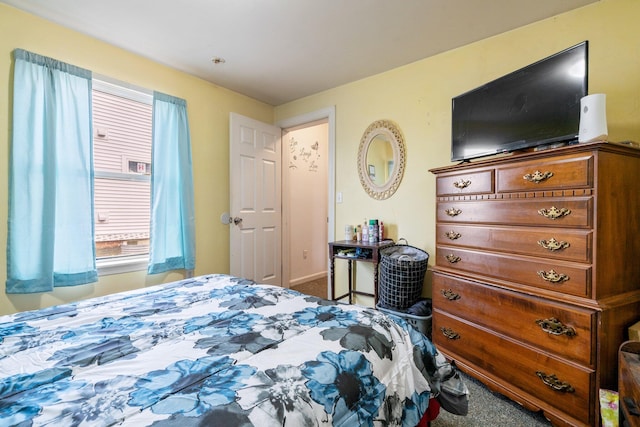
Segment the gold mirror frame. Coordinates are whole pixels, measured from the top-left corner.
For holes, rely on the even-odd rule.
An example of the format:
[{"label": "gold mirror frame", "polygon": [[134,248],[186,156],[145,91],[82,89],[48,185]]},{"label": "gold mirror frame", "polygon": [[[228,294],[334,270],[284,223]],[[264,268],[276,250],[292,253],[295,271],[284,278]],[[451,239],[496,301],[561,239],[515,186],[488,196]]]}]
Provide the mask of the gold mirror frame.
[{"label": "gold mirror frame", "polygon": [[[360,142],[358,153],[358,171],[361,184],[370,197],[379,200],[383,200],[392,196],[398,188],[403,177],[406,159],[406,155],[404,139],[398,126],[390,120],[379,120],[372,123],[365,131]],[[367,157],[371,143],[377,138],[382,138],[387,140],[391,145],[393,168],[386,181],[382,186],[374,183],[370,175],[370,165]]]}]

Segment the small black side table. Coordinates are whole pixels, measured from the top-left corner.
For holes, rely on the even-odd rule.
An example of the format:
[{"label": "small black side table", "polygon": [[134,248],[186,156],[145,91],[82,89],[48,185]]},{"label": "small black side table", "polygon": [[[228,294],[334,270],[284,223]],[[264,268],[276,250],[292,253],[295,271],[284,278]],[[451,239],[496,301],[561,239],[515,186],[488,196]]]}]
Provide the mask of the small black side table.
[{"label": "small black side table", "polygon": [[[348,297],[351,305],[354,294],[368,296],[374,298],[374,306],[378,301],[378,267],[380,250],[390,246],[394,245],[394,240],[386,239],[382,241],[375,243],[351,241],[347,240],[337,241],[329,243],[330,270],[331,292],[334,301]],[[373,263],[374,275],[374,294],[369,293],[357,290],[353,276],[353,263],[358,261]],[[339,296],[335,296],[335,259],[344,259],[348,261],[348,292]],[[354,256],[343,255],[341,252],[352,250]],[[356,252],[364,256],[355,256]]]}]

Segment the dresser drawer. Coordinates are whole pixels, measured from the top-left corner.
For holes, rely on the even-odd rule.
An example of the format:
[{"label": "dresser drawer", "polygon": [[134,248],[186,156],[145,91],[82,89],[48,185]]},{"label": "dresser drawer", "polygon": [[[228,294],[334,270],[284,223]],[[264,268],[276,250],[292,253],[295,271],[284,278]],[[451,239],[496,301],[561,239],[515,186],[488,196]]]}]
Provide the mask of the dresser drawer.
[{"label": "dresser drawer", "polygon": [[461,224],[438,224],[436,228],[436,244],[459,246],[535,256],[580,262],[591,262],[592,232],[588,230],[555,229],[543,228],[479,226]]},{"label": "dresser drawer", "polygon": [[485,194],[494,192],[494,172],[492,169],[477,171],[471,171],[459,174],[436,177],[436,193],[438,196],[469,194]]},{"label": "dresser drawer", "polygon": [[593,155],[589,154],[569,155],[547,159],[542,163],[537,160],[499,167],[496,169],[497,193],[509,192],[534,191],[573,188],[589,188],[593,186]]},{"label": "dresser drawer", "polygon": [[591,269],[589,264],[572,263],[559,261],[555,263],[541,258],[536,258],[471,250],[444,246],[436,246],[436,265],[460,272],[464,271],[482,276],[495,278],[515,283],[519,283],[581,297],[590,297]]},{"label": "dresser drawer", "polygon": [[592,345],[596,318],[595,312],[518,293],[444,275],[436,272],[433,276],[433,306],[448,313],[468,320],[502,334],[554,353],[582,364],[591,366],[595,364]]},{"label": "dresser drawer", "polygon": [[438,223],[447,222],[462,223],[537,226],[587,228],[592,227],[592,207],[593,201],[592,197],[582,197],[560,198],[543,198],[473,201],[454,201],[438,202],[436,218]]},{"label": "dresser drawer", "polygon": [[486,329],[450,316],[434,309],[433,318],[433,333],[435,345],[447,355],[460,362],[474,365],[490,375],[498,378],[516,393],[527,395],[529,399],[539,399],[563,413],[575,418],[577,425],[595,425],[591,408],[595,405],[593,392],[595,377],[593,370],[568,363],[527,346],[493,333]]}]

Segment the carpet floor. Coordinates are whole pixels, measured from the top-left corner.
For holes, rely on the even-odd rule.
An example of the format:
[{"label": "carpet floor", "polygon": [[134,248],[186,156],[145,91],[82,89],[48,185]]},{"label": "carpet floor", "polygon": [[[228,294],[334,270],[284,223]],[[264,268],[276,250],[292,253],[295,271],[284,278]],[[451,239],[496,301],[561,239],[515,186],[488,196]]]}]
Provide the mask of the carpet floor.
[{"label": "carpet floor", "polygon": [[431,423],[431,427],[548,427],[552,425],[541,413],[529,411],[501,394],[490,391],[482,383],[463,373],[461,374],[469,390],[469,412],[467,416],[456,416],[441,409],[439,417]]},{"label": "carpet floor", "polygon": [[327,278],[321,278],[293,286],[291,286],[291,289],[309,295],[311,295],[326,299],[328,298]]}]

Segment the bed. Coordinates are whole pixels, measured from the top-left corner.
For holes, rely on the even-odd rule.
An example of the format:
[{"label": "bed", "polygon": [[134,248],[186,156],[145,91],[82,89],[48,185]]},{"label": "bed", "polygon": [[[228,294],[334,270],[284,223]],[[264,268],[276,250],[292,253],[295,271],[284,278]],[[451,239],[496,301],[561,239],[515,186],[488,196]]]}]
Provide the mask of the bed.
[{"label": "bed", "polygon": [[0,317],[0,425],[30,425],[241,426],[352,426],[395,425],[414,426],[424,422],[430,403],[438,392],[447,362],[428,339],[399,318],[392,318],[377,310],[330,301],[218,273],[103,297]]}]

